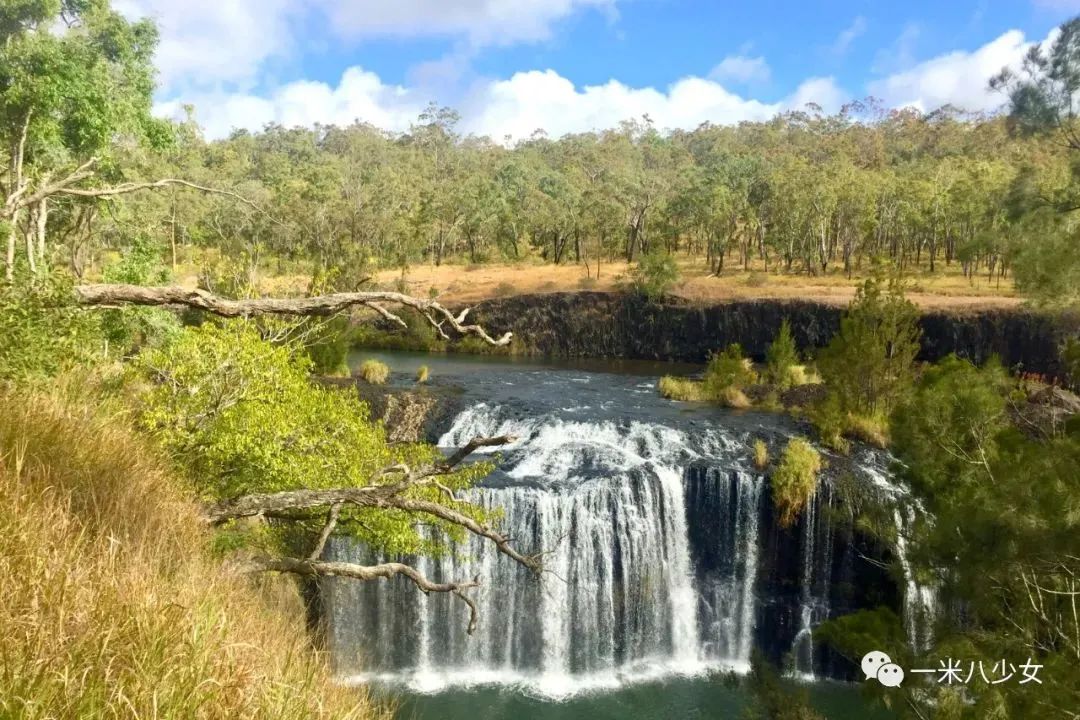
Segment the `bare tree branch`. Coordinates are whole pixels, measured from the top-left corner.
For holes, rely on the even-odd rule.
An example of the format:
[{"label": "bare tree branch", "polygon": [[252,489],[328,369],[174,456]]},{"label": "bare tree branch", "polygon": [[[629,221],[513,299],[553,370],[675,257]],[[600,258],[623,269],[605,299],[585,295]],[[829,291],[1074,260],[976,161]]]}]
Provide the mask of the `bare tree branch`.
[{"label": "bare tree branch", "polygon": [[484,447],[502,446],[516,442],[517,438],[511,435],[502,435],[504,436],[486,437],[475,437],[468,444],[461,448],[448,458],[441,465],[442,470],[449,470],[457,465],[478,449]]},{"label": "bare tree branch", "polygon": [[367,581],[403,575],[413,582],[425,595],[433,592],[453,594],[468,606],[471,614],[466,632],[471,635],[475,631],[478,620],[478,609],[475,603],[464,591],[480,586],[479,577],[469,581],[442,583],[432,582],[414,568],[406,564],[393,562],[370,566],[342,562],[303,560],[287,557],[255,557],[250,562],[250,569],[256,571],[268,571],[285,572],[309,577],[332,576],[352,578]]},{"label": "bare tree branch", "polygon": [[178,287],[151,287],[117,284],[89,284],[75,287],[76,300],[82,305],[114,307],[124,304],[151,306],[184,306],[206,311],[224,317],[247,317],[270,314],[298,316],[326,316],[354,307],[367,307],[399,325],[407,326],[403,319],[383,307],[381,303],[390,303],[411,308],[421,313],[441,331],[442,325],[447,325],[461,335],[473,335],[494,346],[508,346],[513,336],[509,331],[496,340],[479,325],[466,325],[459,321],[466,313],[457,316],[433,299],[424,299],[390,291],[378,291],[339,293],[303,298],[260,298],[236,300],[218,296],[203,290]]}]

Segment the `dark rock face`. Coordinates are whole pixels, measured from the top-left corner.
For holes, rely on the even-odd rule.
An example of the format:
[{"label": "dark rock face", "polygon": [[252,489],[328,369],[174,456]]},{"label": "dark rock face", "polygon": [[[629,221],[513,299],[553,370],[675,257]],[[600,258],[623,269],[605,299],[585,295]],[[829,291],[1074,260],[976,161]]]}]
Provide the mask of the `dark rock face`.
[{"label": "dark rock face", "polygon": [[[519,352],[558,357],[595,357],[704,362],[709,353],[737,341],[752,358],[761,359],[785,317],[790,322],[797,345],[804,351],[825,346],[838,329],[842,309],[813,302],[769,300],[739,301],[707,306],[675,302],[653,303],[637,295],[594,292],[578,292],[520,296],[486,301],[473,307],[471,318],[496,334],[512,329]],[[933,312],[922,315],[922,360],[933,361],[954,353],[979,363],[996,354],[1008,368],[1060,378],[1065,374],[1058,354],[1062,337],[1080,329],[1080,318],[1020,309],[1015,310],[985,310],[960,313]]]}]

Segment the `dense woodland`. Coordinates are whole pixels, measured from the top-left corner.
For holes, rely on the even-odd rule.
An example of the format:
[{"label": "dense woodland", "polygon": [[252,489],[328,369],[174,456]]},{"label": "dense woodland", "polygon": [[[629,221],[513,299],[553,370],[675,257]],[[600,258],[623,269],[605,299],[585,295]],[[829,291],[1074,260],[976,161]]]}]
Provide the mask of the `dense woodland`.
[{"label": "dense woodland", "polygon": [[9,197],[22,178],[33,190],[81,167],[92,157],[112,185],[176,178],[236,194],[204,193],[182,184],[133,195],[88,195],[70,189],[38,198],[31,189],[26,206],[12,213],[7,258],[28,267],[66,265],[80,276],[100,272],[102,250],[124,250],[135,237],[159,247],[173,266],[188,258],[211,265],[200,249],[214,248],[251,273],[261,264],[271,271],[338,267],[355,280],[375,267],[399,267],[421,262],[517,260],[537,256],[554,263],[582,263],[593,276],[603,272],[603,263],[659,252],[689,254],[713,272],[751,266],[796,273],[859,272],[872,257],[888,257],[902,267],[918,266],[932,272],[949,265],[993,279],[1008,274],[1019,261],[1020,284],[1037,289],[1041,260],[1024,256],[1060,219],[1029,211],[1060,202],[1055,193],[1070,182],[1071,155],[1054,137],[1017,135],[1006,116],[973,116],[949,107],[924,115],[912,110],[885,110],[869,99],[828,117],[812,106],[765,122],[665,132],[646,118],[626,121],[620,128],[553,139],[541,133],[508,147],[489,139],[458,135],[456,112],[432,105],[406,134],[391,134],[361,121],[349,127],[286,128],[272,125],[257,133],[238,131],[225,140],[204,141],[194,118],[179,124],[155,122],[152,146],[131,136],[123,142],[70,143],[63,135],[68,129],[49,126],[48,108],[6,106],[4,147],[9,149]]},{"label": "dense woodland", "polygon": [[[178,290],[165,298],[186,312],[118,304],[162,304],[147,288],[73,293],[71,286],[95,280],[148,286],[167,283],[181,262],[203,268],[203,283],[219,294],[251,294],[260,270],[311,273],[311,292],[355,289],[372,268],[530,257],[586,264],[591,275],[618,257],[666,273],[662,257],[687,253],[715,272],[763,264],[778,272],[868,274],[831,344],[812,357],[781,332],[762,374],[773,390],[812,383],[820,398],[797,410],[810,438],[790,445],[777,462],[755,447],[755,461],[774,489],[782,524],[791,523],[816,489],[821,445],[843,454],[855,439],[886,444],[901,462],[895,469],[927,512],[905,540],[919,580],[938,589],[942,611],[926,658],[1033,660],[1045,666],[1046,685],[871,687],[874,700],[917,719],[1077,717],[1080,657],[1080,425],[1038,397],[1049,389],[955,357],[928,368],[917,363],[917,310],[905,297],[904,270],[960,265],[967,273],[1012,274],[1027,294],[1065,304],[1080,298],[1080,248],[1076,234],[1080,19],[1067,23],[1053,46],[1034,49],[1022,68],[992,80],[1008,102],[1001,115],[975,118],[947,108],[925,116],[862,103],[830,118],[810,108],[768,122],[667,132],[643,118],[602,133],[548,139],[541,134],[513,146],[456,135],[454,112],[434,106],[400,137],[369,127],[263,130],[207,143],[194,123],[153,118],[155,26],[123,19],[105,0],[22,0],[0,4],[0,223],[6,275],[0,286],[0,621],[0,714],[21,717],[104,715],[373,717],[381,711],[359,695],[336,694],[300,635],[283,637],[281,617],[265,618],[265,583],[248,583],[248,575],[343,575],[363,581],[400,575],[459,608],[470,629],[479,621],[468,594],[483,578],[433,582],[402,562],[365,566],[320,560],[328,537],[345,533],[392,554],[448,552],[453,540],[476,534],[539,576],[544,548],[518,548],[501,532],[497,515],[456,496],[492,468],[464,462],[474,445],[446,459],[428,445],[394,443],[355,394],[311,382],[320,340],[334,343],[343,323],[267,317],[283,306]],[[902,623],[886,607],[838,619],[814,634],[854,659],[871,647],[914,661]],[[430,299],[361,291],[348,301],[405,326],[414,319],[498,343]],[[734,405],[759,378],[734,346],[716,355],[700,386],[679,388]],[[873,510],[856,502],[850,520],[888,544],[901,542]],[[773,698],[757,716],[774,720],[815,717],[796,703]],[[385,368],[371,367],[365,381],[385,381]],[[784,693],[757,671],[751,682]]]}]

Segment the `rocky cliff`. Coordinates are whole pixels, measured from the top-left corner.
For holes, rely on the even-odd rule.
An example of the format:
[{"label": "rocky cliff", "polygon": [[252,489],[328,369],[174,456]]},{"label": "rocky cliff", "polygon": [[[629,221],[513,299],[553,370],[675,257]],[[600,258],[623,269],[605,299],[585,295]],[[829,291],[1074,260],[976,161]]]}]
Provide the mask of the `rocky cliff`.
[{"label": "rocky cliff", "polygon": [[[838,328],[842,309],[814,302],[769,300],[740,301],[704,306],[675,301],[651,302],[637,295],[594,292],[577,292],[518,296],[481,302],[472,309],[472,319],[499,333],[511,329],[515,334],[515,352],[558,357],[599,357],[704,362],[710,352],[738,341],[749,355],[761,360],[784,318],[789,319],[797,344],[804,350],[825,346]],[[1064,335],[1080,330],[1080,318],[1025,309],[1007,310],[995,309],[951,313],[931,312],[922,316],[922,359],[932,362],[953,352],[979,363],[996,354],[1007,367],[1054,377],[1065,375],[1058,351]]]}]

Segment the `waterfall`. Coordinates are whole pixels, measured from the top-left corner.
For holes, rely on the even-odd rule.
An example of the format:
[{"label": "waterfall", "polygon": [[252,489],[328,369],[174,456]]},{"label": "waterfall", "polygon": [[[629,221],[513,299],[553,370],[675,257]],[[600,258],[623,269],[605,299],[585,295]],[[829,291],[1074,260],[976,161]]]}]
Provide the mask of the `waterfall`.
[{"label": "waterfall", "polygon": [[[482,585],[469,592],[480,612],[476,634],[466,635],[467,609],[449,595],[425,596],[405,579],[365,583],[328,577],[322,584],[331,654],[338,674],[358,682],[374,679],[402,682],[419,691],[474,684],[515,684],[546,696],[562,697],[585,690],[614,687],[633,680],[725,670],[747,671],[752,648],[768,633],[792,655],[797,674],[814,675],[812,629],[829,616],[834,542],[829,511],[833,500],[827,483],[822,485],[799,522],[796,620],[791,628],[759,624],[763,613],[761,554],[773,518],[764,477],[750,468],[747,437],[713,424],[686,429],[640,420],[576,420],[553,414],[530,414],[506,405],[480,403],[460,413],[438,444],[457,448],[477,436],[514,435],[516,442],[489,452],[501,452],[499,468],[485,483],[464,493],[471,502],[502,515],[500,525],[523,552],[544,552],[545,573],[539,578],[496,551],[492,543],[472,536],[438,558],[405,558],[435,582],[481,577]],[[364,563],[389,560],[352,541],[335,537],[326,550],[332,559]]]}]

